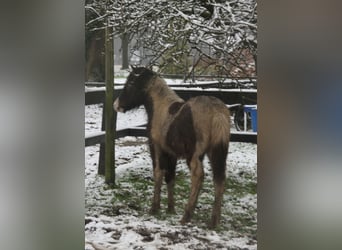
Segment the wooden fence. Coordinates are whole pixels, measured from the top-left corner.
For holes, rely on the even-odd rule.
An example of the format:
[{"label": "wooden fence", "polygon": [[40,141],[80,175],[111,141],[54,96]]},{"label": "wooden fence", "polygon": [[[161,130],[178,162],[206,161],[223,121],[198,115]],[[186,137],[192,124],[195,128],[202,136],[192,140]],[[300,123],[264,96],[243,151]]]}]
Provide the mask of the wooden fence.
[{"label": "wooden fence", "polygon": [[[185,100],[195,96],[202,95],[214,96],[222,100],[225,104],[230,105],[239,103],[247,105],[256,104],[257,98],[257,89],[200,89],[195,87],[187,88],[172,87],[178,95]],[[105,173],[105,105],[103,105],[102,116],[102,124],[101,131],[86,134],[85,139],[85,147],[100,144],[100,151],[98,169],[98,174],[104,175]],[[100,88],[93,88],[90,90],[86,90],[85,95],[85,105],[100,104],[104,104],[105,100],[105,86]],[[115,131],[115,138],[118,138],[126,136],[147,136],[146,126],[140,126]],[[248,142],[257,143],[257,132],[235,132],[231,131],[231,141]],[[114,98],[120,95],[123,86],[117,86],[114,91]]]}]

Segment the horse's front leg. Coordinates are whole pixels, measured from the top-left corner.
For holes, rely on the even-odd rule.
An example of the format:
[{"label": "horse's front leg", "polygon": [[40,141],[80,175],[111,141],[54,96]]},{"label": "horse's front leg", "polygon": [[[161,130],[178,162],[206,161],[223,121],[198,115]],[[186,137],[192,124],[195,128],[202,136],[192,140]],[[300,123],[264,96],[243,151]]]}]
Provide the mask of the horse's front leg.
[{"label": "horse's front leg", "polygon": [[154,193],[151,210],[150,209],[151,214],[155,214],[159,211],[160,207],[160,203],[161,189],[163,178],[165,174],[165,169],[164,171],[161,167],[160,160],[161,151],[159,147],[155,145],[152,145],[153,149],[151,149],[151,155],[153,163],[153,167],[154,185]]}]

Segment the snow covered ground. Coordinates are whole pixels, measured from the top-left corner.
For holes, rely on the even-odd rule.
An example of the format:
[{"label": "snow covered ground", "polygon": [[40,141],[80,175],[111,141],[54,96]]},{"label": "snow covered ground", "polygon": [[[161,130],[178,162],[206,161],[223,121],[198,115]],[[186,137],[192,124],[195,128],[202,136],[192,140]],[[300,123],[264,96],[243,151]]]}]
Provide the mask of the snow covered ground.
[{"label": "snow covered ground", "polygon": [[[175,194],[176,206],[176,214],[169,214],[165,213],[166,201],[166,188],[164,184],[162,191],[162,208],[159,214],[155,216],[149,215],[148,211],[153,192],[152,165],[147,144],[147,138],[139,137],[127,137],[116,140],[116,188],[113,189],[104,184],[104,178],[97,175],[97,170],[99,151],[98,145],[85,148],[85,249],[227,249],[257,249],[257,196],[256,192],[257,182],[257,144],[231,142],[227,162],[227,180],[222,211],[222,219],[220,227],[216,230],[209,230],[206,225],[210,217],[213,194],[212,175],[208,159],[204,157],[205,179],[192,222],[183,226],[179,223],[188,197],[190,180],[188,168],[183,160],[178,161],[177,168]],[[101,130],[102,105],[88,105],[85,110],[85,127],[86,133]],[[140,109],[122,114],[118,114],[117,129],[146,123],[146,116],[142,107]]]}]

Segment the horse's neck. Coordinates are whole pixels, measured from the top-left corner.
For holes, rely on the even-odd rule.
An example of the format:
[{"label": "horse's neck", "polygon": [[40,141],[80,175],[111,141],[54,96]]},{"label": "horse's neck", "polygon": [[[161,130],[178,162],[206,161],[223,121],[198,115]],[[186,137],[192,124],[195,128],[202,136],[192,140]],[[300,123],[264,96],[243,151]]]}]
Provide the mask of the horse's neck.
[{"label": "horse's neck", "polygon": [[152,119],[152,115],[164,114],[164,113],[168,112],[169,107],[172,103],[177,102],[181,102],[183,101],[172,89],[168,87],[163,79],[159,78],[157,78],[154,83],[152,83],[150,88],[148,92],[149,92],[147,104],[146,102],[145,106],[148,116],[148,120]]},{"label": "horse's neck", "polygon": [[174,102],[178,102],[183,101],[166,83],[162,78],[157,78],[155,82],[153,83],[149,92],[154,105],[155,106],[167,106],[167,107]]}]

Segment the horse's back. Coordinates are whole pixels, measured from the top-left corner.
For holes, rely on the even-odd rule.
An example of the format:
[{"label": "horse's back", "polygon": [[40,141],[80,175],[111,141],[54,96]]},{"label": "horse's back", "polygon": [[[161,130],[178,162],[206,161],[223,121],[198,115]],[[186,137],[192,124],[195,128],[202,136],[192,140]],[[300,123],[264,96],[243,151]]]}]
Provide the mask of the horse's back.
[{"label": "horse's back", "polygon": [[209,96],[199,96],[191,98],[187,102],[190,106],[194,117],[195,116],[197,120],[198,119],[208,121],[220,121],[226,124],[226,126],[229,126],[230,120],[230,113],[228,107],[219,99],[215,97]]},{"label": "horse's back", "polygon": [[199,96],[189,99],[187,103],[191,106],[193,123],[195,124],[197,139],[205,144],[209,145],[218,144],[222,142],[228,145],[230,134],[230,114],[229,110],[225,104],[219,99],[215,97],[209,96]]},{"label": "horse's back", "polygon": [[229,119],[229,111],[225,104],[219,99],[215,97],[211,96],[198,96],[196,97],[190,98],[187,102],[195,112],[199,111],[206,114],[208,113],[209,114],[214,112],[215,114],[220,113],[227,115]]},{"label": "horse's back", "polygon": [[228,144],[230,129],[230,119],[229,110],[222,101],[214,97],[204,96],[197,96],[199,97],[190,98],[187,102],[173,105],[168,109],[175,112],[174,117],[167,130],[166,135],[166,144],[171,151],[176,155],[187,157],[191,156],[197,149],[202,155],[210,146],[221,143]]}]

